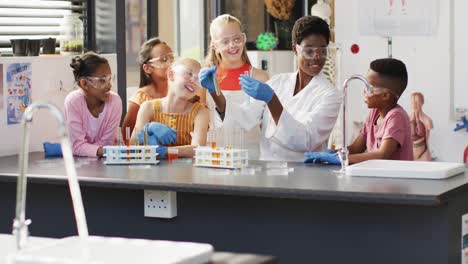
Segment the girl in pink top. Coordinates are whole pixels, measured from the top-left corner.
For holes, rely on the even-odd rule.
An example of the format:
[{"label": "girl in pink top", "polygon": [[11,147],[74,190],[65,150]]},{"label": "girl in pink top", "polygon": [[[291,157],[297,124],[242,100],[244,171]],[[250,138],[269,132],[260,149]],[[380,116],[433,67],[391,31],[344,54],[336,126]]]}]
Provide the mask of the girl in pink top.
[{"label": "girl in pink top", "polygon": [[[350,154],[349,161],[351,164],[373,159],[413,160],[413,154],[411,134],[411,129],[409,117],[405,110],[397,104],[399,98],[406,88],[408,78],[405,64],[399,60],[391,58],[373,60],[370,65],[370,68],[367,74],[367,78],[372,87],[369,94],[365,90],[365,101],[367,105],[371,110],[364,127],[361,130],[360,134],[348,148]],[[322,162],[332,164],[340,164],[338,156],[330,151],[325,152],[309,152],[305,153],[306,158],[305,162]]]},{"label": "girl in pink top", "polygon": [[73,69],[74,78],[80,88],[67,95],[64,102],[65,116],[68,128],[70,139],[72,143],[73,154],[79,156],[102,157],[103,153],[103,146],[114,144],[116,133],[122,114],[122,103],[119,95],[111,91],[113,76],[108,61],[104,58],[92,52],[88,52],[80,56],[73,58],[70,65]]}]

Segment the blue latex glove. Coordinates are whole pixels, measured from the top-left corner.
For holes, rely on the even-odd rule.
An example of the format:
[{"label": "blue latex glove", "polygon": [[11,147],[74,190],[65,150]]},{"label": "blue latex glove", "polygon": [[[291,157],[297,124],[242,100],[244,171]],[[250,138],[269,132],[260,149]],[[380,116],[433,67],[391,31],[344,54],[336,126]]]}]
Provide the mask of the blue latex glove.
[{"label": "blue latex glove", "polygon": [[62,152],[60,143],[56,143],[44,142],[43,145],[44,150],[45,158],[56,157],[62,157]]},{"label": "blue latex glove", "polygon": [[217,67],[215,66],[212,67],[207,69],[204,69],[199,75],[199,79],[202,87],[206,89],[207,89],[210,94],[215,92],[216,90],[214,83],[214,80],[213,75],[216,74]]},{"label": "blue latex glove", "polygon": [[325,152],[330,154],[334,154],[338,151],[331,149],[326,149],[326,151]]},{"label": "blue latex glove", "polygon": [[175,143],[177,139],[176,135],[178,130],[175,130],[170,127],[160,123],[156,122],[152,122],[146,124],[143,129],[139,132],[138,137],[141,144],[144,144],[144,131],[146,127],[148,135],[148,145],[157,145],[162,144],[166,145],[171,143]]},{"label": "blue latex glove", "polygon": [[273,97],[274,93],[273,89],[267,84],[246,75],[242,74],[239,79],[240,79],[240,84],[242,88],[242,90],[248,94],[250,96],[258,100],[264,101],[265,103],[269,103]]},{"label": "blue latex glove", "polygon": [[[159,145],[158,139],[157,139],[155,135],[151,135],[150,137],[149,133],[150,133],[148,129],[147,144],[150,145]],[[144,129],[138,133],[139,144],[142,145],[144,145]]]},{"label": "blue latex glove", "polygon": [[332,165],[341,165],[341,162],[337,153],[331,153],[327,152],[328,150],[325,152],[307,152],[304,154],[306,158],[303,163],[315,163],[313,164],[320,163],[326,163]]},{"label": "blue latex glove", "polygon": [[158,146],[158,148],[156,150],[159,155],[159,157],[160,159],[165,158],[166,158],[167,151],[167,147],[163,146]]}]

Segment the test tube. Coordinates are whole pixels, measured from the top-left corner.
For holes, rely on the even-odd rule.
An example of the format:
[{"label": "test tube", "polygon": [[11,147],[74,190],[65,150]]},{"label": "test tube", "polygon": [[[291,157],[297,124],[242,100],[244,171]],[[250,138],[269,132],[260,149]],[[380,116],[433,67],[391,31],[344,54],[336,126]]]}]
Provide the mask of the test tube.
[{"label": "test tube", "polygon": [[147,146],[148,144],[148,137],[147,128],[145,125],[144,130],[144,146]]},{"label": "test tube", "polygon": [[216,74],[216,72],[214,72],[213,75],[213,82],[215,87],[216,95],[219,96],[220,96],[220,90],[218,80]]},{"label": "test tube", "polygon": [[127,148],[126,154],[127,154],[127,160],[131,160],[130,159],[128,156],[130,154],[130,150],[128,148],[130,145],[130,136],[131,138],[130,131],[130,127],[126,127],[126,134],[125,141]]},{"label": "test tube", "polygon": [[126,127],[126,135],[125,140],[127,147],[130,146],[130,140],[131,136],[130,131],[130,127]]},{"label": "test tube", "polygon": [[210,134],[210,139],[211,147],[212,149],[216,149],[217,147],[216,138],[216,134],[214,129],[210,130],[211,133]]},{"label": "test tube", "polygon": [[244,149],[244,139],[245,133],[244,129],[240,128],[238,128],[238,148],[240,149]]},{"label": "test tube", "polygon": [[[252,66],[250,66],[249,70],[244,72],[244,74],[249,76],[250,77],[254,76],[252,74]],[[249,105],[250,103],[250,97],[247,93],[246,95],[246,102],[245,100],[246,105]]]},{"label": "test tube", "polygon": [[121,127],[117,127],[116,129],[116,133],[115,142],[114,140],[115,144],[113,145],[121,146],[121,142],[122,140],[121,135],[122,137],[121,131]]}]

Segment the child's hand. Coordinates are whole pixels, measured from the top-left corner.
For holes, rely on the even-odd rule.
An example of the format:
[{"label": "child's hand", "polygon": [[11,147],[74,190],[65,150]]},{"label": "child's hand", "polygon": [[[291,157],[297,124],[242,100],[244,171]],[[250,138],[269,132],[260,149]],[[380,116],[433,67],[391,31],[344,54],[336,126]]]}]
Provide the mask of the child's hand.
[{"label": "child's hand", "polygon": [[242,88],[242,90],[250,96],[258,100],[264,101],[265,103],[269,103],[273,97],[274,93],[273,89],[267,84],[246,75],[241,75],[239,79],[240,79],[240,84]]},{"label": "child's hand", "polygon": [[144,128],[140,132],[138,135],[140,142],[142,142],[144,137],[144,132],[145,128],[146,128],[148,135],[148,144],[151,145],[155,145],[162,144],[166,145],[171,143],[175,143],[177,139],[176,134],[177,134],[177,130],[175,130],[168,126],[156,122],[153,122],[146,124]]},{"label": "child's hand", "polygon": [[204,69],[201,73],[200,71],[199,77],[201,85],[203,88],[207,89],[210,94],[216,92],[213,75],[216,74],[217,67],[216,66],[206,69]]},{"label": "child's hand", "polygon": [[303,154],[307,157],[306,158],[303,163],[311,163],[315,164],[322,163],[326,163],[332,165],[341,165],[341,162],[338,155],[336,153],[334,154],[328,153],[328,151],[326,152],[307,152]]}]

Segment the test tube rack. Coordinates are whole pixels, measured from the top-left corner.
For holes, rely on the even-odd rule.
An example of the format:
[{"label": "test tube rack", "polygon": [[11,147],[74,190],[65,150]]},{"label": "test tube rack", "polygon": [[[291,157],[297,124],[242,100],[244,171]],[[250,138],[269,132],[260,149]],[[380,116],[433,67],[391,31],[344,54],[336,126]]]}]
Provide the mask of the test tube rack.
[{"label": "test tube rack", "polygon": [[248,165],[248,150],[244,149],[237,149],[228,147],[220,148],[214,148],[207,146],[203,146],[195,148],[195,166],[203,167],[222,168],[232,169],[236,169],[244,167]]},{"label": "test tube rack", "polygon": [[157,152],[157,145],[150,145],[142,146],[132,145],[128,146],[122,145],[120,146],[104,146],[104,155],[105,159],[104,164],[112,165],[133,164],[151,164],[155,165],[159,163],[159,160],[157,160],[158,153]]}]

